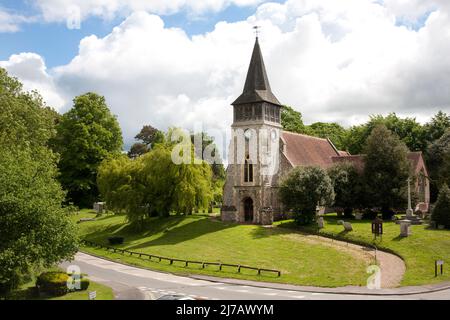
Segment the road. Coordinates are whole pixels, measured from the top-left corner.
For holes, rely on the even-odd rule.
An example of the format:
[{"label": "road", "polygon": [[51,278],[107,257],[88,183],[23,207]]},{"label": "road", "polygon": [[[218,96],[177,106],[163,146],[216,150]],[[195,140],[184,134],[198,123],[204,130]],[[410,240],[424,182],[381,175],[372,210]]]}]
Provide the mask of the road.
[{"label": "road", "polygon": [[88,274],[91,280],[104,284],[114,289],[117,300],[154,300],[164,295],[179,294],[202,300],[399,300],[420,300],[450,300],[450,290],[446,290],[432,293],[403,296],[379,296],[317,293],[248,286],[207,281],[147,270],[129,266],[98,258],[82,253],[78,253],[74,261],[61,264],[64,269],[71,265],[76,265],[80,267],[82,273]]}]

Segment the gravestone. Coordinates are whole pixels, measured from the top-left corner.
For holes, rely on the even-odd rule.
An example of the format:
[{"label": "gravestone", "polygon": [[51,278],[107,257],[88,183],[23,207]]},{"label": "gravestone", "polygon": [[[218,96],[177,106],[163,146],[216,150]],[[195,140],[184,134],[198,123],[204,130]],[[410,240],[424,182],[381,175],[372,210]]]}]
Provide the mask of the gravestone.
[{"label": "gravestone", "polygon": [[320,229],[323,229],[324,227],[324,221],[323,217],[319,217],[317,221],[318,225],[319,230]]},{"label": "gravestone", "polygon": [[403,237],[407,237],[411,235],[411,221],[409,220],[401,220],[400,223],[400,236]]},{"label": "gravestone", "polygon": [[105,208],[105,203],[103,202],[97,202],[95,203],[94,204],[93,208],[97,213],[98,214],[102,214]]},{"label": "gravestone", "polygon": [[343,224],[345,232],[346,231],[353,231],[353,229],[351,223],[347,222],[344,222]]},{"label": "gravestone", "polygon": [[355,219],[358,220],[362,220],[363,218],[363,214],[362,212],[359,212],[355,213]]}]

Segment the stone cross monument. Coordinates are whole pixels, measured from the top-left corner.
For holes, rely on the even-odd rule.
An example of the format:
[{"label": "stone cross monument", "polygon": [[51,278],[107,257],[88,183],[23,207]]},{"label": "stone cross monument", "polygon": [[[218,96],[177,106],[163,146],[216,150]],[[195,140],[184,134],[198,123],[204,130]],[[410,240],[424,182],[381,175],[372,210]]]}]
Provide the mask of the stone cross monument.
[{"label": "stone cross monument", "polygon": [[406,212],[406,218],[408,219],[413,217],[413,212],[411,198],[411,188],[410,184],[411,180],[409,177],[407,181],[408,183],[408,208]]}]

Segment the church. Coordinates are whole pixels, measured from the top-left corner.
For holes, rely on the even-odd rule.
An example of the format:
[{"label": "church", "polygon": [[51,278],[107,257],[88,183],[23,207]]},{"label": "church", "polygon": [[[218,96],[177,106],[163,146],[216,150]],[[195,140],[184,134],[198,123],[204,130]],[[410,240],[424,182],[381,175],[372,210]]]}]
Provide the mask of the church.
[{"label": "church", "polygon": [[[233,112],[232,137],[229,150],[229,161],[226,173],[226,180],[223,192],[223,205],[221,209],[221,217],[223,221],[271,225],[283,212],[283,207],[278,195],[278,184],[281,178],[293,168],[300,166],[317,166],[327,169],[336,163],[347,161],[353,163],[358,170],[362,171],[364,167],[363,155],[351,155],[347,152],[338,150],[329,139],[325,139],[284,131],[281,124],[281,113],[282,105],[273,93],[270,86],[259,42],[257,36],[246,79],[243,92],[232,104]],[[417,176],[415,190],[419,197],[419,209],[424,212],[428,211],[428,206],[430,198],[428,176],[422,154],[418,151],[408,155],[410,161]]]}]

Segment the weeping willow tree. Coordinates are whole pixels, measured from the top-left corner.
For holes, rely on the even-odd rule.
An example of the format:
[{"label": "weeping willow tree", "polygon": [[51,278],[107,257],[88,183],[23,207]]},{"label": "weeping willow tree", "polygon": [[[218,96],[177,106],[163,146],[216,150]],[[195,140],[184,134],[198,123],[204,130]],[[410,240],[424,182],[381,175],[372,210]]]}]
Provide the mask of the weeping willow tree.
[{"label": "weeping willow tree", "polygon": [[153,216],[168,217],[171,213],[180,214],[191,214],[196,210],[207,209],[213,198],[213,190],[212,186],[213,174],[210,165],[196,157],[190,138],[184,139],[177,130],[169,130],[166,141],[156,145],[146,154],[134,160],[123,156],[106,160],[100,165],[97,181],[100,192],[103,198],[112,210],[125,213],[130,221],[142,226],[146,219]]}]

